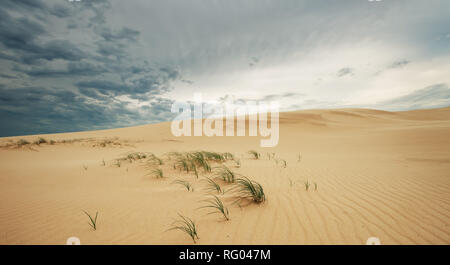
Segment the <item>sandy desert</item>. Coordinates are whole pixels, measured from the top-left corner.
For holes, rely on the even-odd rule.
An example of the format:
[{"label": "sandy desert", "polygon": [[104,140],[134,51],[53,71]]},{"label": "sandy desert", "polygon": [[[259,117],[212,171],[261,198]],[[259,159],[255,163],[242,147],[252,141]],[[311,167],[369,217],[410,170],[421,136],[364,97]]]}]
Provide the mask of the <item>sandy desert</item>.
[{"label": "sandy desert", "polygon": [[[96,131],[0,138],[0,244],[65,244],[68,237],[77,236],[83,244],[194,244],[189,235],[178,230],[169,230],[179,213],[195,221],[198,234],[197,244],[365,244],[369,237],[378,237],[382,244],[450,244],[450,108],[393,112],[365,109],[306,110],[280,113],[280,142],[275,148],[259,148],[260,137],[175,137],[171,134],[169,122],[135,127]],[[191,171],[184,171],[169,154],[175,152],[192,152],[199,150],[232,154],[233,158],[209,162],[212,168],[211,173],[199,168],[198,177]],[[258,203],[250,200],[236,201],[235,183],[228,183],[217,177],[217,171],[226,166],[239,178],[245,176],[263,187],[266,200]],[[229,211],[229,220],[202,207],[211,194],[217,195]],[[220,193],[210,189],[207,177],[215,181],[226,192]],[[89,224],[89,219],[84,211],[92,215],[98,214],[95,231]],[[194,191],[177,184],[177,180],[187,181]],[[257,160],[249,152],[254,149],[261,155]],[[161,169],[162,177],[157,176],[154,169]]]}]

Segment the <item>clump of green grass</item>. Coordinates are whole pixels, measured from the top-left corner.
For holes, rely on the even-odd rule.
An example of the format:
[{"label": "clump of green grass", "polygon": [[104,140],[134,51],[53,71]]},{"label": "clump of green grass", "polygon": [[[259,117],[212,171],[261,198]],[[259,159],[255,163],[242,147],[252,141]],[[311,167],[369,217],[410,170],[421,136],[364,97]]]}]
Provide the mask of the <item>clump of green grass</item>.
[{"label": "clump of green grass", "polygon": [[218,170],[218,172],[214,175],[219,178],[220,178],[226,182],[229,183],[234,183],[237,174],[224,165],[221,165],[223,166],[217,168]]},{"label": "clump of green grass", "polygon": [[250,199],[255,202],[258,203],[265,202],[266,198],[263,188],[260,184],[247,178],[248,177],[244,177],[236,180],[238,195],[240,198],[240,200],[245,199]]},{"label": "clump of green grass", "polygon": [[190,191],[193,192],[194,190],[194,189],[191,184],[187,181],[181,180],[176,180],[171,183],[176,184],[178,184],[183,186],[188,190],[186,191]]},{"label": "clump of green grass", "polygon": [[249,152],[248,150],[248,154],[252,155],[254,159],[259,159],[260,157],[260,153],[258,153],[258,152],[254,150],[250,150]]},{"label": "clump of green grass", "polygon": [[127,160],[131,163],[133,161],[135,161],[145,159],[148,157],[149,157],[149,155],[148,153],[140,152],[130,152],[132,153],[128,153],[125,157],[121,158],[121,160]]},{"label": "clump of green grass", "polygon": [[156,168],[157,169],[153,169],[150,173],[152,175],[157,178],[163,178],[164,176],[162,169]]},{"label": "clump of green grass", "polygon": [[159,165],[163,165],[164,164],[162,159],[153,154],[150,154],[148,157],[148,163],[153,164]]},{"label": "clump of green grass", "polygon": [[186,157],[182,156],[180,157],[178,157],[176,161],[175,167],[180,169],[181,170],[188,172],[190,171],[189,163]]},{"label": "clump of green grass", "polygon": [[194,243],[196,243],[196,238],[197,240],[199,239],[195,222],[191,219],[189,217],[183,216],[180,214],[178,214],[180,220],[176,220],[172,223],[172,227],[167,230],[168,231],[175,230],[179,230],[183,232],[184,232],[190,236]]},{"label": "clump of green grass", "polygon": [[217,213],[222,214],[224,218],[228,221],[229,219],[229,212],[222,202],[217,196],[213,195],[212,194],[212,198],[205,200],[202,201],[208,204],[204,205],[206,206],[199,207],[199,209],[206,208],[211,208],[214,210],[211,212],[207,214],[213,214]]},{"label": "clump of green grass", "polygon": [[227,160],[234,160],[234,155],[228,152],[224,152],[226,153],[223,153],[224,158]]},{"label": "clump of green grass", "polygon": [[22,147],[22,146],[30,144],[30,142],[24,139],[19,139],[21,140],[18,140],[16,144],[18,147]]},{"label": "clump of green grass", "polygon": [[310,186],[310,185],[309,181],[305,181],[304,183],[305,187],[305,190],[308,191]]},{"label": "clump of green grass", "polygon": [[84,211],[83,212],[89,217],[90,221],[88,224],[95,230],[96,230],[97,226],[97,222],[98,212],[96,212],[95,218],[92,218],[92,217],[88,212]]},{"label": "clump of green grass", "polygon": [[225,189],[224,191],[219,184],[212,179],[208,178],[204,179],[207,181],[208,185],[208,190],[213,191],[215,191],[220,194],[224,194],[225,193]]},{"label": "clump of green grass", "polygon": [[224,160],[222,156],[216,153],[200,151],[196,151],[198,152],[192,152],[187,154],[186,157],[191,163],[198,165],[198,166],[203,168],[205,172],[209,172],[211,171],[211,167],[208,161],[209,160],[220,161]]},{"label": "clump of green grass", "polygon": [[35,141],[34,140],[33,144],[38,145],[42,144],[47,143],[47,140],[41,137],[39,138]]}]

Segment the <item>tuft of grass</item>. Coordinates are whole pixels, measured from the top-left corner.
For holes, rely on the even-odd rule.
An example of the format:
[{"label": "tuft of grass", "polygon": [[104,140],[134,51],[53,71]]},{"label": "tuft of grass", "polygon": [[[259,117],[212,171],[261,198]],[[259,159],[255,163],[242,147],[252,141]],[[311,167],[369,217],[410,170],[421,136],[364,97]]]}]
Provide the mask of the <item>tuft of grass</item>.
[{"label": "tuft of grass", "polygon": [[195,222],[190,218],[182,215],[178,213],[179,219],[174,221],[172,224],[172,227],[167,230],[168,231],[175,230],[179,230],[186,233],[187,234],[191,237],[194,243],[196,243],[196,238],[197,240],[199,239]]},{"label": "tuft of grass", "polygon": [[314,182],[315,191],[317,191],[318,186],[316,182]]},{"label": "tuft of grass", "polygon": [[158,169],[154,169],[149,173],[152,175],[157,178],[163,178],[164,176],[162,169],[156,168]]},{"label": "tuft of grass", "polygon": [[87,165],[83,165],[84,170],[87,171],[88,170],[88,166]]},{"label": "tuft of grass", "polygon": [[21,140],[18,140],[16,144],[17,144],[18,147],[22,147],[22,146],[30,144],[30,142],[24,139],[19,139]]},{"label": "tuft of grass", "polygon": [[254,150],[250,150],[249,152],[248,150],[248,154],[252,155],[254,159],[259,159],[260,157],[260,153],[258,153],[258,152]]},{"label": "tuft of grass", "polygon": [[238,191],[238,195],[240,198],[240,200],[245,199],[250,199],[257,203],[265,202],[266,198],[266,197],[262,186],[258,183],[247,178],[248,177],[244,177],[236,180],[237,187]]},{"label": "tuft of grass", "polygon": [[235,159],[233,160],[235,163],[235,167],[240,168],[241,164],[241,163],[240,159]]},{"label": "tuft of grass", "polygon": [[33,144],[38,145],[42,144],[47,143],[47,140],[41,137],[39,138],[35,141],[34,140]]},{"label": "tuft of grass", "polygon": [[90,221],[88,224],[95,230],[96,230],[97,226],[97,222],[98,212],[96,212],[95,218],[92,218],[92,217],[88,212],[84,211],[83,212],[89,217]]},{"label": "tuft of grass", "polygon": [[198,209],[207,208],[211,208],[214,210],[211,212],[207,214],[213,214],[217,213],[222,214],[224,218],[228,221],[229,219],[229,212],[222,202],[217,196],[213,195],[212,194],[212,198],[205,200],[202,201],[208,204],[205,204],[207,205],[198,208]]},{"label": "tuft of grass", "polygon": [[225,152],[223,155],[226,160],[234,160],[234,155],[228,152]]},{"label": "tuft of grass", "polygon": [[304,183],[305,187],[305,190],[308,191],[310,186],[310,185],[309,181],[305,181]]},{"label": "tuft of grass", "polygon": [[286,160],[282,159],[279,161],[281,162],[283,167],[286,168],[287,167],[287,163]]},{"label": "tuft of grass", "polygon": [[171,183],[176,184],[178,184],[184,186],[187,190],[188,191],[194,192],[194,188],[192,186],[188,181],[180,180],[176,180]]},{"label": "tuft of grass", "polygon": [[121,162],[118,158],[115,162],[115,164],[117,167],[121,167]]},{"label": "tuft of grass", "polygon": [[158,165],[162,165],[164,164],[162,159],[153,154],[150,154],[148,160],[148,162],[154,164]]},{"label": "tuft of grass", "polygon": [[219,194],[223,194],[225,193],[225,189],[224,191],[219,184],[212,179],[208,178],[204,179],[207,181],[208,185],[208,190],[215,191],[219,193]]},{"label": "tuft of grass", "polygon": [[211,172],[211,167],[208,161],[209,160],[222,161],[223,157],[215,153],[200,151],[196,151],[198,152],[193,152],[189,153],[186,155],[187,159],[191,161],[193,163],[203,168],[205,172]]},{"label": "tuft of grass", "polygon": [[302,160],[302,155],[300,154],[299,153],[297,162],[301,162]]},{"label": "tuft of grass", "polygon": [[218,168],[217,167],[218,171],[215,175],[217,177],[222,179],[223,180],[228,183],[234,183],[237,174],[229,169],[227,166],[223,165],[223,166]]},{"label": "tuft of grass", "polygon": [[102,165],[105,166],[106,166],[106,163],[104,159],[102,159]]}]

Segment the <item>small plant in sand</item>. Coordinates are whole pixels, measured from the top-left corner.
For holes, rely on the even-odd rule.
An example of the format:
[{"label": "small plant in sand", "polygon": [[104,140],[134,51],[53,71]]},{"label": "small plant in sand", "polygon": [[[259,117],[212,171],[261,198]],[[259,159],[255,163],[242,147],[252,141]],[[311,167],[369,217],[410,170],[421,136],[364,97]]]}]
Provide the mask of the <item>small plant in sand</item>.
[{"label": "small plant in sand", "polygon": [[215,175],[216,177],[221,179],[228,183],[234,183],[236,178],[237,174],[228,168],[228,167],[224,165],[221,167],[217,168],[217,172],[218,171]]},{"label": "small plant in sand", "polygon": [[120,158],[120,160],[128,160],[128,162],[132,163],[134,161],[143,160],[141,159],[146,159],[149,155],[148,153],[140,152],[130,152],[132,153],[128,153],[125,157]]},{"label": "small plant in sand", "polygon": [[318,186],[316,182],[314,182],[314,188],[316,192],[318,187]]},{"label": "small plant in sand", "polygon": [[255,150],[252,150],[248,151],[248,155],[249,153],[254,159],[258,159],[260,158],[260,154],[256,151]]},{"label": "small plant in sand", "polygon": [[102,165],[105,166],[106,166],[106,163],[104,159],[102,159]]},{"label": "small plant in sand", "polygon": [[228,152],[227,152],[223,154],[224,158],[227,160],[234,160],[234,155]]},{"label": "small plant in sand", "polygon": [[88,170],[88,166],[87,165],[83,165],[84,170],[87,171]]},{"label": "small plant in sand", "polygon": [[158,169],[154,169],[150,172],[150,176],[151,175],[157,178],[163,178],[164,176],[162,169],[156,168]]},{"label": "small plant in sand", "polygon": [[197,151],[199,152],[192,152],[187,154],[186,156],[189,161],[194,164],[195,164],[204,169],[205,172],[209,172],[211,171],[211,167],[208,161],[209,160],[222,161],[223,157],[215,153]]},{"label": "small plant in sand", "polygon": [[148,158],[148,163],[151,164],[162,165],[164,164],[162,159],[153,154],[150,154]]},{"label": "small plant in sand", "polygon": [[93,217],[88,213],[89,212],[83,211],[89,218],[90,222],[88,223],[95,231],[97,227],[97,222],[98,212],[96,212],[95,218],[91,218]]},{"label": "small plant in sand", "polygon": [[220,194],[224,194],[225,193],[225,189],[224,191],[219,184],[212,179],[208,178],[204,179],[207,181],[208,185],[207,190],[214,191],[215,191]]},{"label": "small plant in sand", "polygon": [[21,140],[18,140],[16,144],[17,144],[18,147],[22,147],[22,146],[30,144],[30,142],[24,139],[19,139]]},{"label": "small plant in sand", "polygon": [[35,141],[34,140],[33,144],[38,145],[42,144],[47,143],[47,140],[41,137],[39,138]]},{"label": "small plant in sand", "polygon": [[302,160],[302,156],[300,153],[298,156],[297,162],[301,162]]},{"label": "small plant in sand", "polygon": [[213,214],[217,213],[222,214],[225,219],[228,220],[229,220],[229,212],[222,202],[217,196],[213,195],[212,194],[212,198],[205,200],[201,201],[206,203],[206,205],[205,206],[199,207],[199,209],[206,208],[211,208],[214,210],[211,212],[207,214]]},{"label": "small plant in sand", "polygon": [[172,182],[172,184],[176,184],[184,186],[187,190],[188,191],[189,191],[193,192],[194,190],[194,189],[191,184],[187,181],[181,180],[176,180]]},{"label": "small plant in sand", "polygon": [[121,161],[118,159],[115,160],[115,164],[117,167],[121,167]]},{"label": "small plant in sand", "polygon": [[233,161],[235,162],[235,166],[236,168],[240,168],[241,164],[241,163],[240,159],[234,159]]},{"label": "small plant in sand", "polygon": [[262,186],[258,183],[247,178],[248,177],[244,177],[236,180],[238,196],[240,197],[239,201],[245,199],[249,199],[257,203],[265,202],[266,198],[266,197]]},{"label": "small plant in sand", "polygon": [[282,167],[286,168],[287,167],[287,163],[286,160],[282,159],[280,160]]},{"label": "small plant in sand", "polygon": [[305,190],[308,191],[310,186],[310,185],[309,181],[305,181],[304,183],[305,187]]},{"label": "small plant in sand", "polygon": [[172,223],[172,227],[167,230],[168,231],[175,230],[179,230],[183,232],[184,232],[190,236],[194,243],[196,243],[196,239],[199,239],[197,232],[196,225],[194,221],[188,217],[178,214],[179,218],[180,219],[176,220]]}]

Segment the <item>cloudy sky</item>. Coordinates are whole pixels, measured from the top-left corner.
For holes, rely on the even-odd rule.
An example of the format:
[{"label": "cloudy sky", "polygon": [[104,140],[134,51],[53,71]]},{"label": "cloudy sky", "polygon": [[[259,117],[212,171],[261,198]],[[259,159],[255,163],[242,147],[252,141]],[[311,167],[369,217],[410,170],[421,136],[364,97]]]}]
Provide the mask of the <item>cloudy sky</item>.
[{"label": "cloudy sky", "polygon": [[194,92],[201,92],[205,100],[233,99],[238,100],[278,100],[283,110],[319,108],[358,107],[396,110],[450,106],[450,0],[383,0],[378,2],[365,0],[272,0],[82,0],[76,3],[65,0],[2,0],[0,8],[0,136],[74,131],[121,127],[171,120],[175,115],[169,111],[174,100],[192,100]]}]

